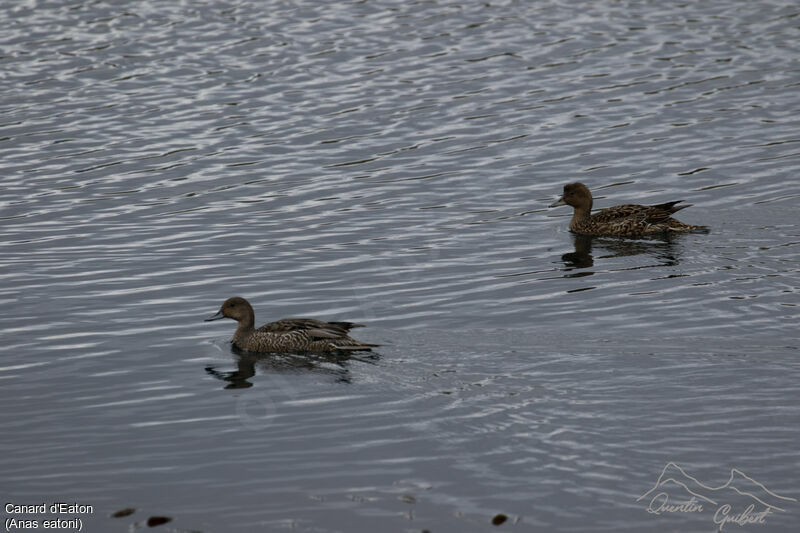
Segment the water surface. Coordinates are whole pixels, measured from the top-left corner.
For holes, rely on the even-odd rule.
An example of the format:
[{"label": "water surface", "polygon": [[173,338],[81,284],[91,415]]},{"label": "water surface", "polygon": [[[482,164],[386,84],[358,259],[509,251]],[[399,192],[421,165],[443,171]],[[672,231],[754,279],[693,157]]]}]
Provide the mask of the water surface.
[{"label": "water surface", "polygon": [[[15,504],[66,501],[95,506],[85,531],[145,529],[147,516],[169,515],[171,531],[486,531],[500,512],[508,519],[496,528],[526,531],[713,531],[712,511],[653,515],[641,499],[671,461],[708,486],[720,487],[736,468],[779,496],[799,499],[798,316],[798,125],[798,9],[792,2],[651,4],[631,2],[444,2],[209,2],[17,3],[3,6],[0,144],[0,333],[2,495]],[[356,337],[384,345],[374,353],[351,359],[294,356],[250,357],[231,352],[232,322],[202,323],[232,294],[249,298],[260,323],[290,315],[364,322]],[[687,200],[681,221],[711,226],[711,233],[660,240],[584,239],[568,233],[569,209],[546,209],[567,182],[579,180],[593,188],[596,206]],[[789,501],[761,524],[725,525],[723,531],[794,531],[800,503]],[[122,519],[109,515],[128,506],[137,512]]]}]

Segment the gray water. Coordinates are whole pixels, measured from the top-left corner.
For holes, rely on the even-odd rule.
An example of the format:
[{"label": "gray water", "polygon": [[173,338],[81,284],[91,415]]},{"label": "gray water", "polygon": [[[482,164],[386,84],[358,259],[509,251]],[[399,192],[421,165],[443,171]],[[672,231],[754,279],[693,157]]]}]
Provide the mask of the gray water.
[{"label": "gray water", "polygon": [[[706,486],[718,506],[747,507],[746,483],[775,504],[762,523],[724,524],[722,531],[789,532],[800,522],[800,429],[798,336],[800,152],[800,8],[790,1],[620,2],[251,2],[210,0],[179,2],[5,2],[0,9],[0,302],[5,310],[0,319],[0,493],[4,504],[77,503],[94,507],[82,517],[84,532],[145,530],[148,516],[168,516],[164,531],[462,532],[467,531],[720,531],[710,504],[701,512],[648,513],[648,491],[676,466]],[[202,322],[233,294],[250,299],[259,323],[291,315],[364,322],[355,337],[384,346],[353,358],[236,355],[229,344],[234,322]],[[683,199],[695,205],[679,214],[683,222],[709,225],[712,232],[663,240],[579,239],[568,233],[569,209],[546,209],[566,183],[579,179],[593,189],[596,207]],[[5,510],[2,518],[54,519]],[[690,498],[673,484],[673,502]],[[125,507],[136,511],[121,519],[110,515]]]}]

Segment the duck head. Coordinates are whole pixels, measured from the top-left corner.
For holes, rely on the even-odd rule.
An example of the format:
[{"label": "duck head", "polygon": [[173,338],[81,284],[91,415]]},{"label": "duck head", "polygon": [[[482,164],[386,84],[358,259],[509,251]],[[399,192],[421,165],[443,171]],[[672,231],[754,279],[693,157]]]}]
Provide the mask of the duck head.
[{"label": "duck head", "polygon": [[214,315],[204,320],[207,321],[212,321],[226,318],[230,318],[240,322],[254,321],[254,313],[252,308],[248,301],[240,297],[230,297],[222,305],[219,311]]},{"label": "duck head", "polygon": [[563,189],[563,195],[555,202],[547,207],[554,207],[564,205],[568,205],[580,210],[591,211],[593,201],[591,193],[585,185],[579,182],[566,184]]}]

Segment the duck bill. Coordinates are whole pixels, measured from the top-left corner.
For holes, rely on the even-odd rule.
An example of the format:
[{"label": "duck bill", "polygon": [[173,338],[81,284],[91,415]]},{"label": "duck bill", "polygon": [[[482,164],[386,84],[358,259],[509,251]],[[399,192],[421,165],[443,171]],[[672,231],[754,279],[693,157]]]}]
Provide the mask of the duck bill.
[{"label": "duck bill", "polygon": [[564,200],[563,196],[562,196],[555,202],[549,205],[550,208],[559,206],[566,205],[566,203]]},{"label": "duck bill", "polygon": [[220,310],[214,315],[205,319],[204,321],[213,321],[225,318],[224,314],[223,316],[222,310]]}]

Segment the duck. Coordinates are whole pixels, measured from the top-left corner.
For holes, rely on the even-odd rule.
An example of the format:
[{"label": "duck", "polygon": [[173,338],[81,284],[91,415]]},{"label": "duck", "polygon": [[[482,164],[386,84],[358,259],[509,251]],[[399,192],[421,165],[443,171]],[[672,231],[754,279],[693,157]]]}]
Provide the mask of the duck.
[{"label": "duck", "polygon": [[337,352],[368,351],[380,345],[364,343],[348,336],[350,329],[365,326],[350,322],[328,322],[307,318],[286,318],[265,324],[258,329],[254,328],[255,318],[253,307],[246,299],[238,296],[229,298],[224,302],[216,314],[204,320],[207,322],[228,318],[238,321],[238,326],[232,338],[233,345],[246,352],[263,353],[305,353],[328,354]]},{"label": "duck", "polygon": [[678,205],[682,200],[653,205],[626,204],[607,208],[591,214],[593,199],[590,191],[584,183],[577,182],[564,185],[562,196],[548,207],[567,205],[573,207],[574,212],[568,228],[575,234],[598,236],[643,237],[676,233],[697,232],[708,233],[708,227],[687,224],[670,217],[678,211],[691,206],[692,204]]}]

